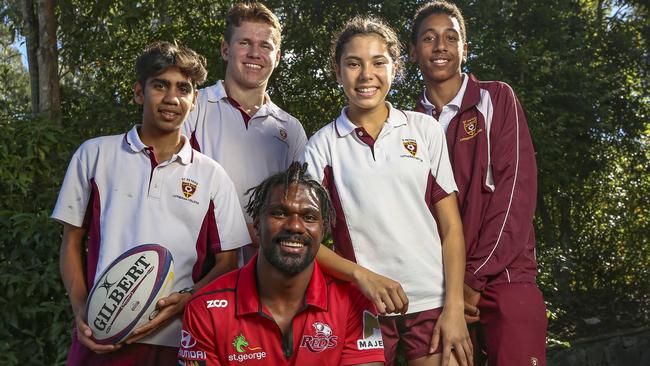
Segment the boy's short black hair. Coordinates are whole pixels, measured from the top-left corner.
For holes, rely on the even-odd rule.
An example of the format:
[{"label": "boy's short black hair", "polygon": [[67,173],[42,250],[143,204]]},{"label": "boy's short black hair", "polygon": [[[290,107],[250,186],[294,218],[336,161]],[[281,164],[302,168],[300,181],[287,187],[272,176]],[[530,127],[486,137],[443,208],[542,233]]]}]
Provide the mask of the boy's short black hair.
[{"label": "boy's short black hair", "polygon": [[206,60],[203,56],[188,48],[183,46],[179,46],[168,42],[161,41],[150,44],[137,59],[135,66],[136,76],[143,88],[149,78],[159,75],[172,67],[178,68],[182,74],[188,77],[195,88],[205,82],[207,75],[206,64]]}]

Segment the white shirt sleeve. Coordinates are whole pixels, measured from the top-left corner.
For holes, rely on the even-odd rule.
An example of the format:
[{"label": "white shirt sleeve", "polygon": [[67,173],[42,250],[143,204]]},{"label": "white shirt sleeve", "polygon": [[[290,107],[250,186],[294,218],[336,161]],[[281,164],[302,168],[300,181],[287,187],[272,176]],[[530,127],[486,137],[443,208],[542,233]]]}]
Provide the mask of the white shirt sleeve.
[{"label": "white shirt sleeve", "polygon": [[319,140],[323,134],[321,133],[317,133],[310,138],[305,147],[300,161],[308,163],[307,172],[312,178],[322,184],[325,177],[325,169],[328,165],[326,152],[318,145],[325,145]]},{"label": "white shirt sleeve", "polygon": [[[237,194],[233,183],[221,166],[218,166],[214,176],[215,194],[212,199],[214,208],[214,214],[221,250],[229,250],[238,248],[251,243],[251,241]],[[209,243],[213,245],[216,243]]]},{"label": "white shirt sleeve", "polygon": [[458,192],[450,162],[446,141],[446,137],[442,127],[439,123],[430,123],[431,128],[429,133],[427,134],[431,140],[429,142],[429,152],[431,159],[430,161],[431,171],[437,183],[443,190],[449,194],[453,192]]},{"label": "white shirt sleeve", "polygon": [[90,195],[92,190],[91,181],[88,165],[86,161],[88,153],[87,148],[87,143],[83,143],[77,150],[71,159],[63,182],[60,190],[58,198],[51,217],[59,221],[78,227],[82,227]]}]

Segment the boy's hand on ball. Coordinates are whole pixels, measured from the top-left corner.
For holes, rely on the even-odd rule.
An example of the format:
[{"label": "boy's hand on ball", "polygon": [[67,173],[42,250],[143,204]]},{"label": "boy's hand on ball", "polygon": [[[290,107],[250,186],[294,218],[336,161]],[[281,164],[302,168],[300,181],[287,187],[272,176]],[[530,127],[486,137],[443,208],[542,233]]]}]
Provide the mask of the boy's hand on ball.
[{"label": "boy's hand on ball", "polygon": [[186,304],[191,297],[191,294],[181,293],[176,292],[159,300],[156,305],[156,311],[151,320],[139,327],[135,329],[126,341],[127,345],[133,343],[147,336],[161,326],[172,320],[173,318],[182,314]]}]

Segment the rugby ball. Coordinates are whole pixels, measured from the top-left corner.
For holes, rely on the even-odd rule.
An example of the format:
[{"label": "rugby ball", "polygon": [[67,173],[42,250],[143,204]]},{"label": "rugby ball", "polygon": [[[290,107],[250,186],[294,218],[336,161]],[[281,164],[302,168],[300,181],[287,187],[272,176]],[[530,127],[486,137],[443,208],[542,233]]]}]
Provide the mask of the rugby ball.
[{"label": "rugby ball", "polygon": [[126,339],[135,328],[145,323],[154,317],[157,312],[155,308],[157,300],[170,294],[174,275],[172,254],[165,248],[156,244],[145,244],[133,248],[123,253],[108,266],[97,279],[88,296],[86,307],[86,322],[92,330],[94,341],[99,344],[116,344]]}]

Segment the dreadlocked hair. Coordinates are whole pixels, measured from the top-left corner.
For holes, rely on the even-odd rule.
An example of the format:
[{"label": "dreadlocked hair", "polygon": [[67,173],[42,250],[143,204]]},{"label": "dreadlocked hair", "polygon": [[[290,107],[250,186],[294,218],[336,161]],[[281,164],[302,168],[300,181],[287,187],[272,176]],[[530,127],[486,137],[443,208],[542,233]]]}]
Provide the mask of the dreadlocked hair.
[{"label": "dreadlocked hair", "polygon": [[324,227],[324,236],[328,235],[335,222],[335,212],[327,190],[317,181],[312,178],[307,172],[307,163],[301,163],[294,161],[287,170],[276,174],[269,177],[257,186],[247,190],[246,194],[251,194],[248,203],[245,208],[247,213],[250,215],[254,222],[257,222],[266,209],[271,191],[280,184],[284,185],[285,198],[290,184],[300,184],[314,191],[319,199],[320,209]]}]

